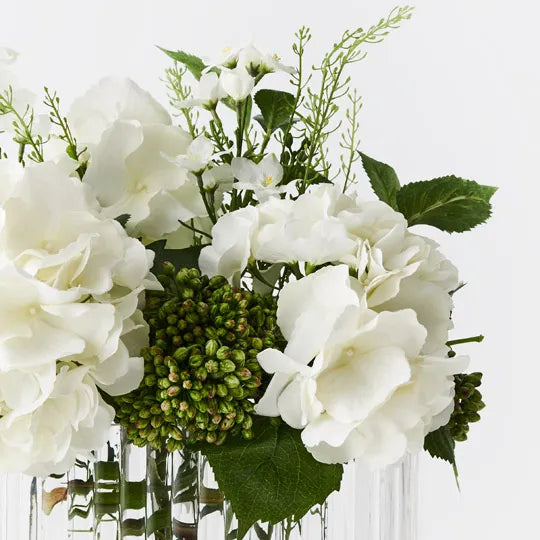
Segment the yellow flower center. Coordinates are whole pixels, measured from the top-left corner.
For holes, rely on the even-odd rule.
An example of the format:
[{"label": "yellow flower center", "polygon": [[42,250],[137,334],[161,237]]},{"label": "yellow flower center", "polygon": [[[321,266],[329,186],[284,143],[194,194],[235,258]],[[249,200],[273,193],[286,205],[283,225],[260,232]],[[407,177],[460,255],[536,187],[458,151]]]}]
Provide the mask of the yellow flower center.
[{"label": "yellow flower center", "polygon": [[41,244],[42,249],[49,252],[53,250],[54,246],[53,245],[50,241],[46,240],[44,240]]},{"label": "yellow flower center", "polygon": [[273,181],[273,177],[271,176],[266,176],[264,183],[265,187],[268,187]]}]

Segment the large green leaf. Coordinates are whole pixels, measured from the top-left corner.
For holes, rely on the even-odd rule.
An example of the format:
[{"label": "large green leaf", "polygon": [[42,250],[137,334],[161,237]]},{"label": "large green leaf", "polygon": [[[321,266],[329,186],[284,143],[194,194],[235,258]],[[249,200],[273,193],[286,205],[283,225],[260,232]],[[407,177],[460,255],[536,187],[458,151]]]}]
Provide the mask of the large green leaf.
[{"label": "large green leaf", "polygon": [[465,232],[486,221],[491,216],[491,207],[490,200],[497,188],[478,184],[474,181],[462,179],[455,176],[446,176],[431,180],[411,183],[402,187],[397,194],[397,202],[399,211],[406,217],[410,225],[423,224],[431,225],[448,232]]},{"label": "large green leaf", "polygon": [[278,419],[258,417],[254,420],[253,430],[256,436],[250,441],[232,439],[222,446],[205,445],[201,450],[207,457],[213,469],[217,481],[225,496],[229,500],[238,519],[238,538],[241,540],[253,524],[258,521],[277,523],[291,516],[298,520],[315,505],[322,504],[333,491],[339,489],[343,470],[342,465],[327,465],[316,461],[306,449],[300,438],[300,431],[289,427]]},{"label": "large green leaf", "polygon": [[198,261],[200,253],[204,245],[190,247],[182,249],[165,249],[166,240],[160,240],[147,245],[146,247],[155,253],[154,263],[152,269],[153,273],[157,274],[161,273],[163,263],[167,261],[173,263],[177,270],[184,267],[187,268],[198,268]]},{"label": "large green leaf", "polygon": [[272,132],[288,124],[294,112],[295,104],[296,99],[294,95],[287,92],[269,89],[264,89],[258,91],[255,95],[255,102],[262,113],[262,117],[254,117],[267,132]]},{"label": "large green leaf", "polygon": [[380,200],[386,203],[396,210],[397,208],[396,196],[400,188],[400,182],[394,169],[390,166],[384,163],[378,161],[360,152],[363,166],[365,171],[369,178],[373,190]]},{"label": "large green leaf", "polygon": [[164,52],[170,57],[176,61],[184,65],[193,75],[198,81],[201,76],[202,72],[206,67],[203,61],[198,57],[194,55],[187,53],[183,51],[174,51],[165,49],[161,47],[157,47]]}]

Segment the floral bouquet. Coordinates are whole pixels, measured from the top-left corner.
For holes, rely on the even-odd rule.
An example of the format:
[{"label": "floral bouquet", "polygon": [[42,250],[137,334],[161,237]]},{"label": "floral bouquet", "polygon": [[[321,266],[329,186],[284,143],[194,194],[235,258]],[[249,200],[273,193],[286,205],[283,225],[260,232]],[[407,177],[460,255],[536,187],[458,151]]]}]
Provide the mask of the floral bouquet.
[{"label": "floral bouquet", "polygon": [[[180,453],[183,460],[183,501],[189,500],[191,463],[203,455],[235,517],[235,538],[243,538],[255,523],[260,538],[270,538],[272,524],[296,521],[339,488],[344,464],[354,460],[379,469],[423,449],[455,466],[454,445],[466,439],[470,422],[479,421],[481,373],[466,373],[468,358],[453,352],[454,345],[481,340],[481,336],[449,340],[454,294],[463,286],[452,263],[443,256],[435,242],[414,232],[415,225],[429,225],[450,233],[467,231],[489,218],[494,188],[451,175],[402,185],[392,167],[359,151],[360,96],[350,86],[347,68],[365,58],[364,45],[378,42],[412,13],[404,6],[366,30],[347,31],[316,66],[307,70],[303,57],[311,36],[307,28],[299,29],[292,50],[297,62],[293,68],[249,45],[238,50],[225,49],[219,59],[205,60],[182,51],[163,50],[175,62],[165,73],[175,118],[131,80],[105,78],[75,102],[65,116],[56,93],[45,88],[44,109],[32,94],[19,86],[8,66],[17,56],[9,49],[0,49],[0,130],[4,131],[0,168],[0,469],[41,477],[61,475],[76,464],[91,464],[116,423],[131,446],[147,448],[153,458],[152,497],[159,510],[143,527],[157,538],[170,538],[170,488],[164,478],[168,454]],[[356,193],[361,165],[376,196],[368,200]],[[278,71],[291,83],[285,90],[264,87]],[[92,472],[95,483],[107,478],[107,459]],[[337,164],[329,160],[334,137],[343,152]],[[138,522],[123,523],[134,535]]]}]

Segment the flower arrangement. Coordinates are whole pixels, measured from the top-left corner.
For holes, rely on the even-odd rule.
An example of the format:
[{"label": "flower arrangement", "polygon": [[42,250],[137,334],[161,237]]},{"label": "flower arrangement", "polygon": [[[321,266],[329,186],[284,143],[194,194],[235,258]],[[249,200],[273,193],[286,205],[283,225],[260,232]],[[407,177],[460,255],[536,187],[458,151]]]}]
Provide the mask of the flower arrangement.
[{"label": "flower arrangement", "polygon": [[[131,80],[104,78],[62,114],[58,95],[46,88],[43,111],[34,95],[18,85],[9,67],[17,57],[10,49],[0,49],[0,129],[4,134],[0,165],[0,471],[42,476],[63,473],[78,459],[88,459],[106,442],[110,425],[120,423],[133,444],[165,453],[188,449],[205,454],[238,519],[239,539],[257,521],[274,523],[300,517],[339,488],[344,463],[357,459],[373,467],[384,467],[422,449],[454,465],[454,444],[467,438],[470,423],[479,420],[481,373],[466,373],[468,357],[455,354],[454,347],[483,337],[451,339],[453,296],[463,286],[454,267],[434,241],[413,231],[421,223],[452,233],[467,231],[489,219],[494,188],[451,175],[402,185],[393,168],[359,151],[360,96],[351,88],[347,68],[365,58],[364,45],[380,41],[412,13],[403,6],[367,30],[346,31],[317,66],[307,70],[303,56],[312,34],[301,27],[292,48],[297,63],[294,68],[250,45],[208,61],[182,51],[163,50],[175,63],[165,72],[174,116]],[[376,196],[368,201],[355,191],[361,164]],[[288,90],[266,88],[265,83],[278,71],[290,80]],[[336,136],[343,153],[337,166],[330,161],[329,145]]]}]

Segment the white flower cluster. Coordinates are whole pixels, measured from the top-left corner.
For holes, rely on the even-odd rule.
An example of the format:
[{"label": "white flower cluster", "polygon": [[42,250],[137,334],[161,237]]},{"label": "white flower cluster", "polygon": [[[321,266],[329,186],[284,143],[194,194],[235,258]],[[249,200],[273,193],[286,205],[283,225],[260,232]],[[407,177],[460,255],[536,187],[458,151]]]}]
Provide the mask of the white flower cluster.
[{"label": "white flower cluster", "polygon": [[19,471],[31,474],[42,475],[68,470],[77,455],[87,456],[106,441],[115,410],[100,397],[98,387],[111,395],[123,394],[137,387],[142,379],[143,363],[138,351],[147,343],[148,331],[138,306],[140,293],[146,288],[159,286],[150,272],[154,256],[137,240],[129,237],[119,223],[101,215],[99,206],[87,185],[68,175],[62,166],[48,162],[18,170],[2,166],[0,170],[3,190],[0,196],[0,363],[0,471]]},{"label": "white flower cluster", "polygon": [[[104,442],[115,411],[103,401],[98,388],[113,396],[127,393],[140,385],[144,363],[138,355],[149,334],[138,305],[143,289],[160,287],[150,273],[153,257],[141,242],[167,237],[171,248],[192,246],[193,232],[211,233],[211,243],[200,252],[199,265],[203,274],[220,275],[237,284],[247,269],[259,283],[272,286],[284,271],[294,269],[296,277],[280,290],[277,321],[288,344],[284,352],[268,349],[259,354],[260,365],[274,377],[256,407],[259,415],[280,416],[291,426],[301,430],[305,445],[320,462],[336,463],[358,458],[376,465],[390,464],[422,446],[426,434],[447,423],[453,408],[454,388],[453,375],[462,371],[467,358],[448,358],[446,344],[451,326],[452,291],[458,287],[457,271],[431,240],[410,232],[405,217],[381,201],[364,201],[328,184],[314,185],[299,196],[293,182],[283,186],[284,170],[274,153],[252,160],[228,154],[203,135],[195,136],[174,125],[167,111],[130,79],[103,79],[73,104],[68,119],[78,146],[80,163],[64,156],[22,169],[0,159],[0,470],[17,470],[39,475],[65,471],[78,455],[86,456]],[[237,51],[226,50],[221,59],[205,68],[192,98],[176,105],[214,110],[219,101],[243,102],[266,73],[292,70],[250,45]],[[10,50],[0,48],[0,87],[6,77],[1,69],[16,57]],[[238,198],[246,206],[220,216]],[[257,269],[257,262],[267,263],[263,277]],[[73,176],[84,168],[83,182]],[[126,217],[125,230],[115,218]]]},{"label": "white flower cluster", "polygon": [[268,349],[258,356],[265,371],[275,374],[266,393],[257,406],[258,414],[281,417],[292,427],[303,429],[301,438],[318,461],[333,463],[359,458],[379,466],[395,462],[408,450],[420,449],[427,433],[447,423],[453,408],[454,387],[453,374],[462,371],[466,358],[449,359],[446,354],[452,304],[450,293],[458,285],[456,268],[440,254],[434,242],[410,232],[403,216],[382,202],[364,202],[343,194],[336,186],[319,185],[294,200],[272,197],[255,207],[247,207],[223,216],[212,229],[213,244],[203,249],[199,260],[202,271],[210,275],[221,274],[235,282],[252,260],[278,263],[300,263],[299,268],[323,267],[313,273],[291,282],[281,290],[278,305],[278,323],[288,343],[285,353]]},{"label": "white flower cluster", "polygon": [[211,63],[202,75],[192,98],[179,102],[179,106],[190,107],[199,107],[212,110],[222,98],[228,97],[237,102],[245,100],[252,92],[257,81],[266,74],[281,71],[288,73],[293,73],[295,68],[283,65],[277,55],[272,55],[260,52],[252,43],[245,47],[235,50],[229,47],[224,49],[217,61]]},{"label": "white flower cluster", "polygon": [[88,149],[89,161],[84,181],[93,188],[105,216],[113,218],[128,214],[127,229],[131,235],[154,239],[178,230],[180,221],[209,216],[201,197],[196,173],[204,170],[203,181],[208,185],[233,183],[228,166],[212,167],[214,145],[203,136],[193,139],[184,129],[172,125],[170,116],[150,95],[129,79],[108,79],[103,80],[86,94],[74,102],[69,116],[72,129],[79,143]]}]

